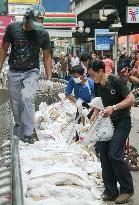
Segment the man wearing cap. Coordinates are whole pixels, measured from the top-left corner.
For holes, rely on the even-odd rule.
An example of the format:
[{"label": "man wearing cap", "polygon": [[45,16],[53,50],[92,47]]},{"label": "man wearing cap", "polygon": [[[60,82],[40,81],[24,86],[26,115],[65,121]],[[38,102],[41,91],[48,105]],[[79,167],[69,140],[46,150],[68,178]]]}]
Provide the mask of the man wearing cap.
[{"label": "man wearing cap", "polygon": [[0,53],[0,72],[4,62],[7,55],[7,51],[10,45],[11,47],[11,51],[8,62],[9,66],[8,79],[11,104],[12,109],[18,133],[19,138],[24,142],[33,143],[32,136],[35,125],[34,120],[35,108],[34,103],[34,99],[37,82],[39,75],[39,59],[40,47],[43,51],[43,60],[45,69],[47,76],[47,83],[49,88],[52,88],[53,84],[51,80],[52,64],[50,50],[51,47],[48,32],[44,30],[43,25],[43,19],[45,12],[43,6],[37,4],[29,7],[24,15],[23,22],[17,22],[9,24],[5,33],[2,46]]}]

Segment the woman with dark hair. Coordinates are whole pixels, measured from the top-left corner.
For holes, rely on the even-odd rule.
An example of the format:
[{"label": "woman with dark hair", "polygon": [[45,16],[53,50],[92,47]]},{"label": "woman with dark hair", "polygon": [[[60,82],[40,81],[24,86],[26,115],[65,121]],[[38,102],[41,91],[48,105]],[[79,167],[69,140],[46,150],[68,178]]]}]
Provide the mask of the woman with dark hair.
[{"label": "woman with dark hair", "polygon": [[[105,108],[103,112],[103,117],[110,117],[114,126],[114,133],[112,139],[109,141],[105,141],[99,142],[100,159],[102,168],[102,176],[105,187],[105,190],[102,197],[103,201],[115,201],[116,204],[122,204],[127,203],[130,197],[134,194],[134,190],[132,177],[129,170],[127,162],[125,162],[124,157],[124,152],[123,147],[129,135],[131,128],[131,120],[129,108],[135,101],[135,98],[121,78],[117,76],[111,74],[108,76],[105,72],[105,66],[104,62],[100,61],[95,61],[89,65],[88,71],[90,75],[90,77],[94,80],[95,84],[94,88],[95,90],[95,97],[101,97],[103,104]],[[120,191],[117,186],[118,181],[120,185]]]},{"label": "woman with dark hair", "polygon": [[121,72],[123,68],[130,69],[131,67],[130,63],[131,63],[130,59],[124,54],[122,54],[119,58],[119,60],[117,66],[118,74],[121,75]]},{"label": "woman with dark hair", "polygon": [[92,51],[90,54],[90,62],[93,62],[97,60],[97,56],[95,52]]},{"label": "woman with dark hair", "polygon": [[[74,103],[77,108],[76,119],[78,118],[79,114],[79,110],[83,109],[82,108],[82,107],[86,107],[88,110],[89,106],[88,103],[92,101],[91,100],[94,96],[94,81],[89,78],[85,77],[84,74],[84,70],[82,66],[81,65],[77,65],[72,68],[72,76],[68,82],[67,84],[66,91],[66,97]],[[77,133],[76,134],[76,140],[79,140],[79,137]],[[80,123],[80,119],[79,118],[78,123]]]}]

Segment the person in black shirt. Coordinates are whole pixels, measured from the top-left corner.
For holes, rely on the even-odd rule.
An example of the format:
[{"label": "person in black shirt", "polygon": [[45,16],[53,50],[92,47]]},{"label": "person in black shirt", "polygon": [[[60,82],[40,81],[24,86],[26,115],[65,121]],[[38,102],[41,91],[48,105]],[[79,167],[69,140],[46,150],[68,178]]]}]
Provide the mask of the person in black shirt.
[{"label": "person in black shirt", "polygon": [[10,96],[11,104],[15,122],[18,128],[18,136],[25,142],[33,143],[32,136],[35,125],[34,118],[35,110],[34,101],[34,97],[38,79],[40,71],[39,70],[39,57],[40,49],[44,50],[43,51],[43,61],[47,76],[47,83],[49,88],[52,88],[53,84],[51,80],[52,67],[52,63],[50,51],[51,46],[48,32],[44,29],[42,24],[45,11],[42,5],[36,4],[29,7],[24,15],[23,22],[17,22],[9,24],[5,33],[2,46],[0,53],[0,72],[6,57],[9,46],[11,46],[11,51],[9,57],[9,68],[8,77]]},{"label": "person in black shirt", "polygon": [[[105,64],[101,61],[97,60],[89,65],[88,70],[90,77],[94,80],[95,84],[95,89],[94,87],[96,97],[101,97],[103,104],[105,108],[103,112],[105,118],[106,117],[110,116],[114,126],[114,132],[113,136],[111,140],[106,142],[106,141],[99,142],[100,159],[102,168],[102,176],[105,187],[105,190],[103,194],[102,199],[105,201],[109,200],[110,201],[115,200],[115,203],[120,204],[126,203],[131,196],[133,195],[134,191],[132,177],[129,170],[127,162],[124,161],[124,152],[123,147],[130,132],[131,128],[130,106],[136,101],[134,97],[120,77],[110,74],[112,75],[107,76],[105,72]],[[117,185],[118,181],[120,185],[120,190],[118,190]]]}]

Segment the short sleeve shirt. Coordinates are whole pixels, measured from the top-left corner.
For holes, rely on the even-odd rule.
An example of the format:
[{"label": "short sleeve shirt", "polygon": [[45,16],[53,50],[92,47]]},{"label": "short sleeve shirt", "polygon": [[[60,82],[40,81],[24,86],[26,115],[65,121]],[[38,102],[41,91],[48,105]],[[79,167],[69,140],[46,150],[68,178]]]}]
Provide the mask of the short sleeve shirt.
[{"label": "short sleeve shirt", "polygon": [[103,60],[103,61],[105,65],[105,71],[107,74],[111,74],[114,67],[114,64],[112,60],[108,58],[106,59]]},{"label": "short sleeve shirt", "polygon": [[9,24],[5,33],[4,38],[3,40],[11,44],[11,52],[9,58],[9,63],[10,69],[12,69],[18,71],[30,70],[34,68],[39,68],[39,56],[40,48],[42,48],[44,50],[51,48],[51,46],[48,32],[43,29],[40,31],[33,30],[31,31],[25,31],[23,28],[23,23],[21,22],[17,22],[15,23]]},{"label": "short sleeve shirt", "polygon": [[[119,77],[111,74],[108,78],[108,82],[103,86],[100,84],[95,84],[95,96],[100,98],[101,96],[104,107],[111,106],[117,104],[123,100],[129,95],[130,91],[122,79]],[[125,109],[118,110],[113,112],[111,116],[112,121],[113,120],[117,120],[125,117],[129,115],[130,114],[129,109],[130,108],[123,108]]]},{"label": "short sleeve shirt", "polygon": [[66,94],[67,96],[71,95],[73,90],[74,90],[74,94],[76,99],[80,98],[81,99],[86,103],[92,102],[91,101],[91,100],[94,96],[94,81],[89,78],[87,79],[87,83],[83,85],[79,83],[75,83],[72,77],[71,77],[69,81],[68,82],[66,89]]}]

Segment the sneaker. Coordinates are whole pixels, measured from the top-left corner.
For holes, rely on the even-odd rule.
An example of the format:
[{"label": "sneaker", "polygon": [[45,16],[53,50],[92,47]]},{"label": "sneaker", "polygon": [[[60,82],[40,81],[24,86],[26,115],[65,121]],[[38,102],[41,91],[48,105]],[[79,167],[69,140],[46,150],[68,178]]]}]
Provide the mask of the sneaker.
[{"label": "sneaker", "polygon": [[102,200],[105,201],[115,201],[115,200],[117,196],[112,196],[107,194],[103,194],[102,196]]},{"label": "sneaker", "polygon": [[24,136],[24,138],[22,140],[25,144],[26,142],[30,144],[34,144],[34,142],[31,136]]},{"label": "sneaker", "polygon": [[125,192],[125,194],[121,194],[116,198],[115,203],[118,204],[124,204],[128,202],[129,198],[133,196],[133,193],[126,194]]}]

